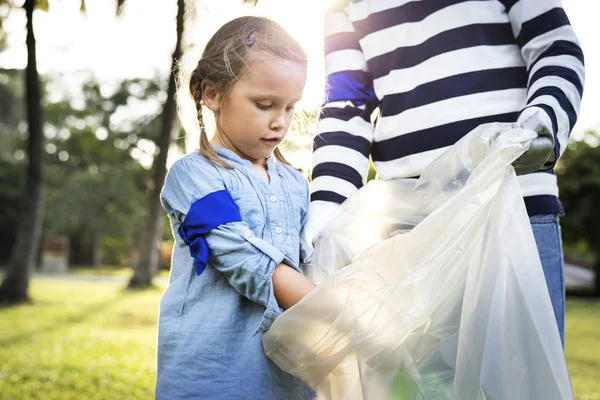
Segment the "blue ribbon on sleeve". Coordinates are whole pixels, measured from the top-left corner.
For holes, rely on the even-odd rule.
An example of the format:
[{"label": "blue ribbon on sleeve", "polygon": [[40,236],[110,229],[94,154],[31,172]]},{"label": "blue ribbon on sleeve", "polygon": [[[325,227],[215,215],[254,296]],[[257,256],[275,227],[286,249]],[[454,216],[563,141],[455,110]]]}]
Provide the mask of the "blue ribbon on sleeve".
[{"label": "blue ribbon on sleeve", "polygon": [[225,190],[220,190],[209,194],[198,200],[193,203],[190,209],[179,227],[178,232],[185,244],[189,246],[190,254],[194,260],[196,274],[199,275],[205,270],[210,251],[204,235],[221,225],[232,222],[238,222],[242,221],[239,211],[229,191]]}]

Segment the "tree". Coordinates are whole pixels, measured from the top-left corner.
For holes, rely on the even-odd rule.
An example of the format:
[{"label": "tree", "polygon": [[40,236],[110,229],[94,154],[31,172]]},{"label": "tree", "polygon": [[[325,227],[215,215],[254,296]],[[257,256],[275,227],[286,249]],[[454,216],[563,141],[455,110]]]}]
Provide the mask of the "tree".
[{"label": "tree", "polygon": [[9,5],[7,0],[0,0],[0,50],[3,50],[5,46],[6,42],[6,34],[3,28],[3,21],[5,21],[8,16],[10,9]]},{"label": "tree", "polygon": [[[142,205],[144,196],[137,186],[133,176],[135,171],[124,168],[120,165],[113,165],[106,163],[95,168],[93,173],[83,170],[73,171],[64,185],[60,186],[60,190],[48,191],[48,199],[51,206],[48,211],[53,211],[51,224],[49,224],[49,231],[81,236],[91,244],[93,266],[98,269],[101,265],[102,249],[102,241],[104,237],[116,237],[120,240],[127,240],[135,235],[140,226],[139,221],[144,218]],[[52,194],[60,199],[52,199]]]},{"label": "tree", "polygon": [[[44,233],[67,235],[72,241],[70,259],[76,263],[91,264],[99,268],[102,262],[123,265],[138,238],[146,219],[148,183],[151,179],[150,171],[144,168],[139,161],[142,157],[153,156],[156,137],[159,111],[137,116],[130,104],[158,105],[165,90],[152,80],[140,79],[124,80],[112,94],[100,90],[100,85],[91,74],[82,86],[82,92],[75,98],[68,96],[46,104],[46,171],[45,178],[47,191]],[[127,119],[114,124],[115,116],[129,114]],[[56,87],[60,86],[62,78],[55,78],[48,84]]]},{"label": "tree", "polygon": [[176,122],[176,85],[175,72],[182,54],[182,44],[185,16],[186,0],[177,0],[176,31],[176,42],[171,62],[171,72],[169,76],[166,99],[163,108],[161,130],[156,143],[159,153],[153,160],[153,176],[154,188],[149,203],[149,209],[147,225],[144,229],[140,252],[141,256],[135,268],[134,273],[129,282],[129,288],[143,288],[151,285],[153,276],[157,274],[159,257],[158,242],[163,230],[164,216],[160,200],[160,192],[167,173],[167,156],[172,140],[172,135]]},{"label": "tree", "polygon": [[25,0],[23,6],[26,12],[27,22],[27,31],[26,42],[28,57],[25,80],[26,84],[26,104],[29,134],[28,141],[28,157],[27,182],[23,198],[20,224],[7,272],[0,288],[0,300],[15,303],[27,301],[30,275],[34,267],[37,256],[43,218],[43,182],[42,178],[43,170],[42,154],[43,142],[43,113],[41,105],[41,96],[35,47],[36,43],[33,27],[33,13],[35,6],[35,0]]},{"label": "tree", "polygon": [[[0,301],[12,303],[17,303],[27,301],[30,276],[36,264],[43,221],[44,200],[43,181],[43,152],[44,136],[43,131],[44,119],[39,77],[37,69],[36,42],[33,26],[33,14],[36,7],[44,10],[48,10],[48,0],[25,0],[23,5],[26,15],[26,43],[28,58],[25,74],[26,100],[27,119],[29,132],[27,150],[28,164],[25,189],[23,196],[20,223],[7,271],[0,288]],[[117,0],[117,13],[122,8],[124,0]],[[82,0],[80,8],[85,12],[85,2]]]},{"label": "tree", "polygon": [[600,137],[596,132],[586,132],[586,138],[581,141],[569,143],[569,148],[558,162],[557,171],[561,200],[566,214],[561,220],[564,244],[571,247],[584,247],[595,262],[596,277],[595,288],[595,294],[600,296],[600,228],[600,211],[597,206],[600,202],[600,145]]}]

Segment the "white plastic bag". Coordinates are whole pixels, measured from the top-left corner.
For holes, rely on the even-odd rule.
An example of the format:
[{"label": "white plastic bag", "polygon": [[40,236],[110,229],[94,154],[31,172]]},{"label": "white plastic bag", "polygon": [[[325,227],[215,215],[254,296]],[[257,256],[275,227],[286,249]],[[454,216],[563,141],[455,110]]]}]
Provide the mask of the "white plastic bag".
[{"label": "white plastic bag", "polygon": [[567,367],[535,243],[512,162],[525,151],[535,134],[506,124],[492,124],[475,129],[431,164],[419,180],[372,181],[343,204],[335,218],[318,239],[311,265],[307,265],[307,274],[320,285],[299,303],[279,316],[263,338],[266,354],[283,369],[302,379],[315,389],[319,399],[363,399],[548,400],[573,398]]}]

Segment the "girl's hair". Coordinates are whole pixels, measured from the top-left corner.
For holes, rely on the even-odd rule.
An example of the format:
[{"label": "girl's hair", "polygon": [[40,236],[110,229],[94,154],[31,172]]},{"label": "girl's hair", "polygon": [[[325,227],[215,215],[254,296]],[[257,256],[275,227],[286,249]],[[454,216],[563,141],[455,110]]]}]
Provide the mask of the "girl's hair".
[{"label": "girl's hair", "polygon": [[[220,93],[219,102],[223,102],[232,87],[244,74],[248,65],[246,61],[250,51],[262,51],[286,60],[307,63],[307,56],[300,44],[289,35],[285,29],[275,22],[263,17],[246,16],[232,20],[221,27],[212,37],[207,44],[195,70],[191,73],[189,81],[189,92],[195,104],[200,130],[200,139],[199,152],[207,159],[217,165],[227,168],[234,168],[221,159],[210,144],[205,129],[202,113],[202,82],[207,81],[216,85]],[[274,148],[274,155],[277,160],[289,165],[278,148]]]}]

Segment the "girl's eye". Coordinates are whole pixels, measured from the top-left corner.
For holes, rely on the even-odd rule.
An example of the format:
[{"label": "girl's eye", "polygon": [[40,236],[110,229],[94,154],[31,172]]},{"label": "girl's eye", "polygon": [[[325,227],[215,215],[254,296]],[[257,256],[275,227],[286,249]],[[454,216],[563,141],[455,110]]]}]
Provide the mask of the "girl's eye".
[{"label": "girl's eye", "polygon": [[288,106],[287,108],[286,106],[286,111],[293,111],[295,107],[296,106]]},{"label": "girl's eye", "polygon": [[261,110],[269,110],[272,106],[273,105],[267,104],[257,103],[257,107]]}]

